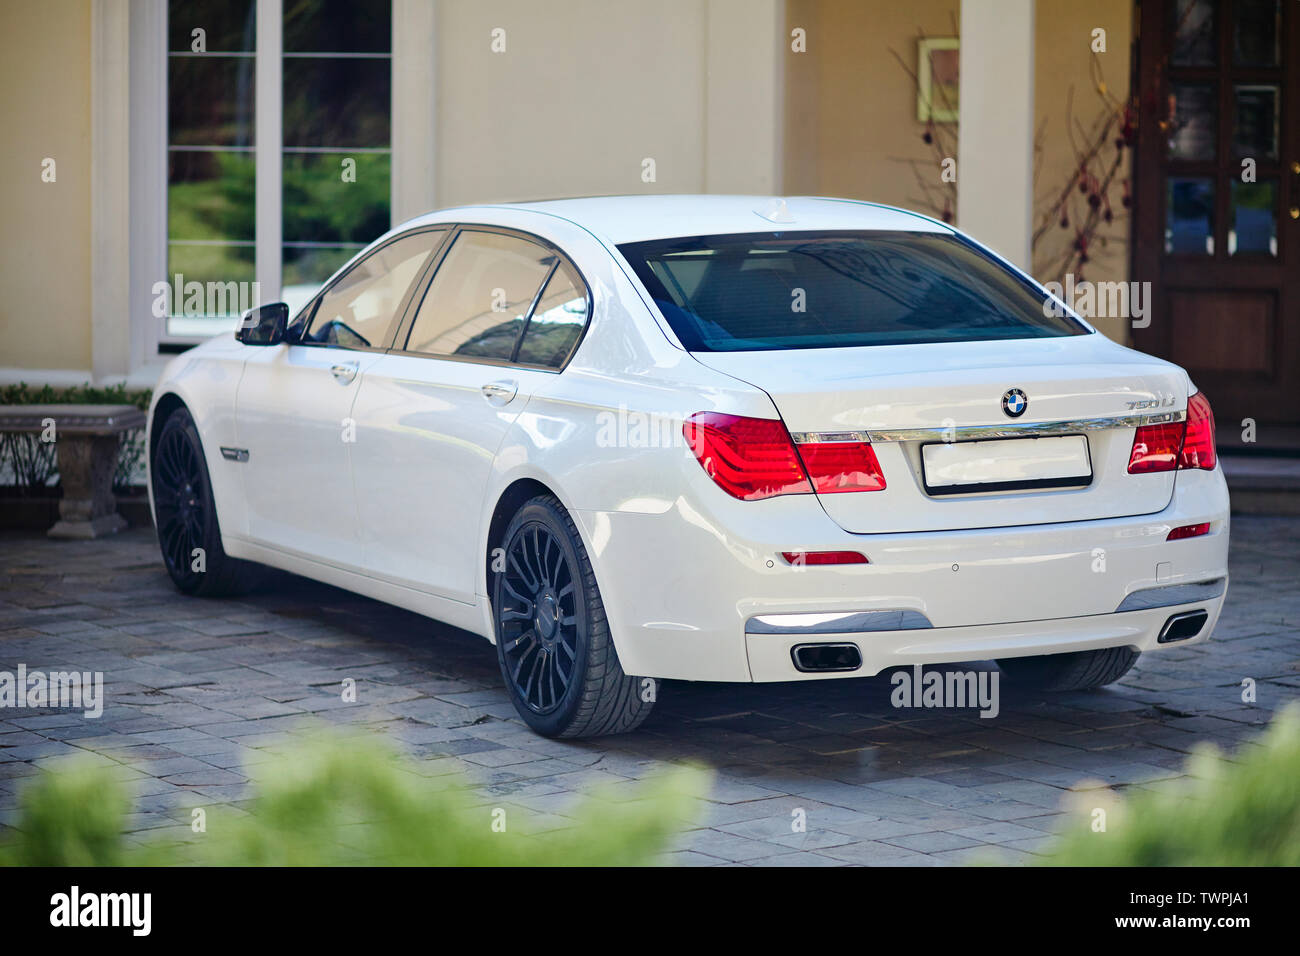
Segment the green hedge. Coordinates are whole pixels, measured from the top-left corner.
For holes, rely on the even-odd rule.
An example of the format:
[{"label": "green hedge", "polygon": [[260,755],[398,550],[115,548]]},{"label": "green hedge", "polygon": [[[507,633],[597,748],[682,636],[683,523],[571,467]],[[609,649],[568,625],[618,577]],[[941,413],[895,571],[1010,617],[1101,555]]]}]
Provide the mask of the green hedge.
[{"label": "green hedge", "polygon": [[[16,487],[21,494],[34,495],[41,494],[57,475],[56,447],[39,441],[39,434],[3,433],[0,437],[0,484]],[[0,387],[0,405],[57,404],[131,404],[147,412],[152,394],[150,389],[129,389],[123,384],[101,387],[86,384],[68,387],[43,386],[38,388],[21,383]],[[136,429],[123,434],[114,477],[114,489],[125,490],[131,487],[144,462],[144,429]]]},{"label": "green hedge", "polygon": [[203,832],[194,832],[192,812],[170,828],[149,831],[142,844],[123,840],[123,825],[132,803],[110,769],[96,765],[43,773],[22,792],[16,833],[0,847],[0,865],[39,866],[198,865],[319,866],[362,864],[440,866],[523,865],[639,865],[649,863],[691,819],[710,782],[706,771],[688,766],[642,783],[636,795],[620,794],[615,800],[596,792],[563,813],[572,819],[572,827],[542,833],[530,832],[526,810],[491,803],[457,786],[421,777],[422,764],[393,754],[382,741],[315,737],[284,758],[255,767],[263,776],[245,813],[226,806],[207,810]]}]

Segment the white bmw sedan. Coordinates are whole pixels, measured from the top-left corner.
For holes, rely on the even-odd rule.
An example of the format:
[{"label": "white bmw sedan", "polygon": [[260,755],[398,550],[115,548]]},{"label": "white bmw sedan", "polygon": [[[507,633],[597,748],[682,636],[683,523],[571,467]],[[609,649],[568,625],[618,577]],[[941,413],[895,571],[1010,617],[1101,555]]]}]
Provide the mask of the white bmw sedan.
[{"label": "white bmw sedan", "polygon": [[630,731],[648,716],[660,679],[762,683],[872,675],[892,666],[994,659],[1011,679],[1069,691],[1117,681],[1143,652],[1208,638],[1226,594],[1230,501],[1216,458],[1211,407],[1181,368],[1112,343],[1020,271],[950,226],[912,213],[863,202],[807,198],[641,196],[454,208],[409,221],[378,240],[338,272],[293,319],[282,303],[250,311],[237,334],[217,338],[172,360],[155,390],[149,428],[150,495],[165,566],[182,592],[213,596],[245,586],[262,563],[402,606],[481,635],[495,644],[504,682],[522,719],[542,735],[579,736]]}]

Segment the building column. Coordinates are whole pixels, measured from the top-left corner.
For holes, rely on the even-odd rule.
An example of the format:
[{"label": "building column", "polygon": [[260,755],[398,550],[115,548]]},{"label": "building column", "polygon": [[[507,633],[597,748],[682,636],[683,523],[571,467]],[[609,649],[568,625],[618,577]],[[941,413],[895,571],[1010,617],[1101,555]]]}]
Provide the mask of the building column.
[{"label": "building column", "polygon": [[128,137],[130,162],[129,187],[130,209],[130,301],[131,381],[155,384],[161,363],[157,346],[166,330],[167,318],[154,315],[154,283],[171,280],[167,274],[168,250],[167,192],[168,188],[167,112],[168,67],[167,0],[134,0],[131,4],[130,45],[130,121]]},{"label": "building column", "polygon": [[394,0],[392,7],[391,196],[391,222],[393,226],[434,209],[436,204],[435,174],[436,142],[436,79],[437,73],[436,22],[437,4],[431,0]]},{"label": "building column", "polygon": [[712,0],[706,6],[705,62],[706,66],[704,159],[703,180],[705,193],[749,193],[771,195],[782,191],[783,107],[783,66],[786,48],[784,0]]},{"label": "building column", "polygon": [[91,371],[96,382],[125,380],[131,366],[131,338],[129,282],[130,206],[128,186],[130,175],[129,137],[125,135],[130,118],[129,81],[130,9],[127,0],[94,0],[91,16]]},{"label": "building column", "polygon": [[957,226],[1025,270],[1030,270],[1033,209],[1034,75],[1035,0],[962,0],[960,30],[959,133]]}]

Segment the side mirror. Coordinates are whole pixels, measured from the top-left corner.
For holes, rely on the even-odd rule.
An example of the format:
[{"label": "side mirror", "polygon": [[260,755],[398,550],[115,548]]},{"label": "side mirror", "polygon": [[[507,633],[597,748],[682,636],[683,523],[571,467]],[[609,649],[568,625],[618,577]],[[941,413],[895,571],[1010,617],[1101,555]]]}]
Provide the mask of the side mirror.
[{"label": "side mirror", "polygon": [[250,310],[243,314],[240,325],[235,334],[236,339],[245,344],[259,346],[273,346],[283,341],[289,314],[288,304],[281,302],[264,305]]}]

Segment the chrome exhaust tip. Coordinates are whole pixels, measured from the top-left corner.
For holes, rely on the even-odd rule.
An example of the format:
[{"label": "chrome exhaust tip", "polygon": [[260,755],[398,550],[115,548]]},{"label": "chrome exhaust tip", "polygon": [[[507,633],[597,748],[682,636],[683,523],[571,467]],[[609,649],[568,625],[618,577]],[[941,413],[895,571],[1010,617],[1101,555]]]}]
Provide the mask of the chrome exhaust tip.
[{"label": "chrome exhaust tip", "polygon": [[858,645],[851,643],[818,643],[795,645],[790,652],[796,670],[806,673],[829,672],[846,672],[858,670],[862,665],[862,658]]},{"label": "chrome exhaust tip", "polygon": [[1157,638],[1158,644],[1170,643],[1190,639],[1200,633],[1208,618],[1208,613],[1204,610],[1198,610],[1173,615],[1165,622]]}]

